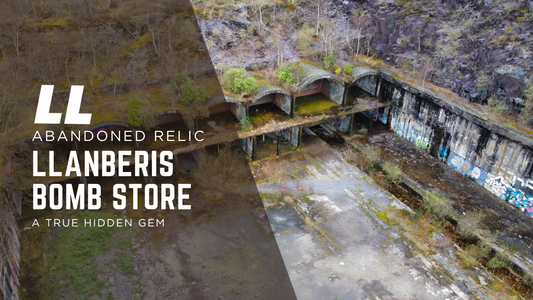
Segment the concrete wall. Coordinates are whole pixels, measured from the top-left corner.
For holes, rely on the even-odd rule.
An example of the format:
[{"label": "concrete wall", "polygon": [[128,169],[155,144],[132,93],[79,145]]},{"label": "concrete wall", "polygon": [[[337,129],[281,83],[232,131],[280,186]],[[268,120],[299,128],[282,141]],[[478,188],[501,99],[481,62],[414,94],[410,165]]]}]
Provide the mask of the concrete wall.
[{"label": "concrete wall", "polygon": [[376,95],[376,90],[378,83],[378,76],[374,75],[370,75],[372,76],[365,76],[357,80],[349,86],[356,86],[373,95]]},{"label": "concrete wall", "polygon": [[273,101],[276,106],[277,106],[283,111],[287,114],[290,115],[291,113],[291,96],[289,95],[277,93],[275,95],[274,101]]},{"label": "concrete wall", "polygon": [[384,100],[393,100],[387,120],[380,113],[377,117],[382,121],[387,122],[396,133],[410,141],[419,147],[427,149],[431,154],[466,176],[471,178],[501,198],[507,200],[520,207],[533,206],[529,195],[533,196],[533,182],[530,178],[533,160],[533,153],[531,148],[522,141],[510,138],[513,135],[506,135],[496,131],[498,127],[493,124],[474,118],[464,113],[464,109],[445,107],[433,98],[409,91],[398,85],[383,81],[383,94]]},{"label": "concrete wall", "polygon": [[214,114],[223,112],[230,111],[229,103],[221,103],[216,105],[215,105],[209,108],[209,112],[210,114]]},{"label": "concrete wall", "polygon": [[288,115],[290,115],[291,111],[291,99],[290,95],[283,94],[279,93],[273,93],[262,97],[256,101],[251,103],[250,102],[250,107],[262,104],[264,104],[272,102]]},{"label": "concrete wall", "polygon": [[233,115],[240,121],[242,121],[242,120],[246,114],[246,107],[243,105],[239,103],[230,103],[230,110]]},{"label": "concrete wall", "polygon": [[297,97],[305,96],[314,94],[321,93],[322,87],[322,81],[324,80],[317,80],[308,85],[304,87],[298,92],[296,92],[294,96]]},{"label": "concrete wall", "polygon": [[294,147],[298,147],[299,141],[298,142],[299,134],[299,126],[292,126],[294,127],[290,127],[281,131],[282,138],[286,140]]},{"label": "concrete wall", "polygon": [[339,104],[342,104],[344,95],[344,86],[341,85],[333,81],[327,80],[328,79],[323,79],[322,87],[321,89],[321,93]]},{"label": "concrete wall", "polygon": [[250,103],[250,106],[252,106],[264,104],[269,103],[274,101],[275,95],[273,94],[269,94],[262,97],[254,102]]}]

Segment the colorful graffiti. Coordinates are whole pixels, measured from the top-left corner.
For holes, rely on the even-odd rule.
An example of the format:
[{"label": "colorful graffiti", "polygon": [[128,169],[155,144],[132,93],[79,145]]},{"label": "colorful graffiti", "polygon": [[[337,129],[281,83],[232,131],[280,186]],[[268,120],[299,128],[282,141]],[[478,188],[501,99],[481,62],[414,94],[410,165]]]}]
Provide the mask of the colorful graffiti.
[{"label": "colorful graffiti", "polygon": [[421,135],[418,135],[417,132],[413,131],[414,130],[408,128],[402,124],[393,119],[392,121],[391,119],[391,128],[396,130],[396,134],[407,139],[408,140],[412,142],[417,146],[429,150],[431,149],[431,145],[429,140],[428,138]]},{"label": "colorful graffiti", "polygon": [[438,154],[438,159],[442,162],[446,162],[447,158],[448,150],[449,152],[449,147],[444,148],[444,147],[441,146],[439,149]]},{"label": "colorful graffiti", "polygon": [[[533,180],[517,178],[513,179],[514,183],[510,184],[505,181],[503,177],[491,174],[472,163],[463,157],[451,151],[449,147],[440,146],[437,155],[439,160],[445,163],[461,174],[473,179],[477,183],[485,188],[503,200],[512,204],[524,212],[533,217],[533,196],[526,194],[528,193],[533,194]],[[397,135],[401,136],[420,147],[430,150],[431,146],[428,139],[401,123],[396,118],[391,118],[390,128],[395,131]]]},{"label": "colorful graffiti", "polygon": [[348,133],[350,124],[350,119],[348,118],[344,118],[346,119],[338,119],[331,122],[334,127],[341,131],[345,133]]},{"label": "colorful graffiti", "polygon": [[281,131],[282,137],[290,143],[293,147],[297,147],[298,145],[298,140],[299,126],[295,126],[288,128]]},{"label": "colorful graffiti", "polygon": [[417,136],[415,142],[416,146],[424,148],[428,150],[432,149],[431,148],[431,144],[430,146],[429,139],[427,138],[425,138],[421,136]]},{"label": "colorful graffiti", "polygon": [[531,216],[533,216],[533,197],[524,193],[523,191],[513,188],[510,184],[506,182],[504,178],[500,176],[489,175],[489,177],[485,182],[484,187],[497,196],[522,210],[527,213]]},{"label": "colorful graffiti", "polygon": [[377,109],[375,109],[371,111],[364,111],[364,114],[371,118],[375,121],[377,121],[379,118],[379,110]]},{"label": "colorful graffiti", "polygon": [[388,109],[384,109],[382,113],[379,112],[379,109],[375,109],[371,111],[365,111],[364,114],[371,118],[375,121],[378,121],[378,119],[381,123],[386,124],[387,122],[387,117],[389,109],[387,108]]},{"label": "colorful graffiti", "polygon": [[383,110],[383,113],[380,114],[380,122],[384,124],[387,124],[387,116],[389,111],[389,107],[388,107]]},{"label": "colorful graffiti", "polygon": [[463,157],[452,152],[450,152],[446,163],[460,173],[475,180],[479,184],[484,186],[486,180],[488,175],[486,171],[474,165]]}]

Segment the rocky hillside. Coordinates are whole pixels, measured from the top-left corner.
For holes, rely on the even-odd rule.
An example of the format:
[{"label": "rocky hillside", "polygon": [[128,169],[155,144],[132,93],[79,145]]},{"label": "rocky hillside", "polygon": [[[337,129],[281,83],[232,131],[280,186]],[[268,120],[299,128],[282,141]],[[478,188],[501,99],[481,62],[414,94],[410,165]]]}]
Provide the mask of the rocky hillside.
[{"label": "rocky hillside", "polygon": [[[392,0],[387,1],[291,0],[284,2],[265,0],[254,0],[241,3],[218,0],[203,0],[194,3],[211,54],[218,68],[223,70],[229,66],[245,67],[250,70],[276,67],[281,64],[300,59],[314,61],[333,71],[351,60],[368,61],[368,57],[393,67],[416,72],[424,71],[435,85],[448,89],[471,102],[489,106],[494,115],[505,114],[509,122],[516,122],[525,126],[531,126],[531,108],[533,104],[533,87],[531,79],[533,44],[533,1],[502,1],[494,0],[466,1]],[[331,63],[333,54],[336,65]]]}]

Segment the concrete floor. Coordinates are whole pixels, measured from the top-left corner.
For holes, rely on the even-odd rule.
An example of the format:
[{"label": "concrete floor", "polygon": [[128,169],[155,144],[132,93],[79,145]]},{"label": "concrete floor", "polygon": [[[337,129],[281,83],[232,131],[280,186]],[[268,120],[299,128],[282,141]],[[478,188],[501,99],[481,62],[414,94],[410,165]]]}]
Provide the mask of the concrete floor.
[{"label": "concrete floor", "polygon": [[[403,230],[394,220],[398,218],[409,218],[408,208],[391,195],[383,191],[364,173],[354,166],[345,162],[336,151],[318,137],[308,134],[304,136],[302,151],[297,155],[303,155],[308,163],[302,164],[302,160],[280,159],[279,165],[285,170],[291,170],[293,180],[276,183],[261,177],[261,163],[253,170],[282,256],[298,299],[475,299],[487,299],[476,286],[484,289],[483,283],[490,275],[482,270],[476,273],[459,269],[456,254],[457,249],[450,243],[446,243],[443,235],[435,231],[432,237],[436,243],[443,242],[442,252],[430,254],[419,249],[403,235]],[[272,200],[277,195],[281,200]]]}]

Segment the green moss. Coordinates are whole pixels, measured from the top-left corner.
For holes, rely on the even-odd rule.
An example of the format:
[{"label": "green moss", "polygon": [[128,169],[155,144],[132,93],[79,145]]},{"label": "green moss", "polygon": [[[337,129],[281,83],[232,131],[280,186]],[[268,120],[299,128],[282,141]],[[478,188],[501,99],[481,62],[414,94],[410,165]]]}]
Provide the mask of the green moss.
[{"label": "green moss", "polygon": [[[101,271],[94,262],[97,257],[106,253],[115,247],[126,252],[119,257],[117,263],[122,270],[129,274],[133,274],[131,256],[131,237],[123,229],[112,227],[89,227],[81,226],[63,228],[53,237],[51,242],[44,254],[46,258],[40,271],[43,281],[41,286],[46,298],[57,298],[61,290],[67,289],[67,294],[76,295],[78,299],[89,299],[100,294],[105,284],[100,275]],[[86,212],[78,211],[74,215],[81,223],[86,218],[100,218],[104,219],[113,217],[112,212]]]},{"label": "green moss", "polygon": [[309,96],[299,97],[296,99],[295,112],[299,115],[314,115],[330,111],[335,108],[340,107],[340,105],[322,94],[314,94]]},{"label": "green moss", "polygon": [[150,36],[151,35],[147,34],[140,37],[126,48],[119,52],[120,57],[121,56],[128,55],[133,55],[133,51],[140,48],[150,40]]},{"label": "green moss", "polygon": [[61,18],[47,18],[36,24],[39,27],[65,27],[69,25],[70,24],[67,19]]}]

